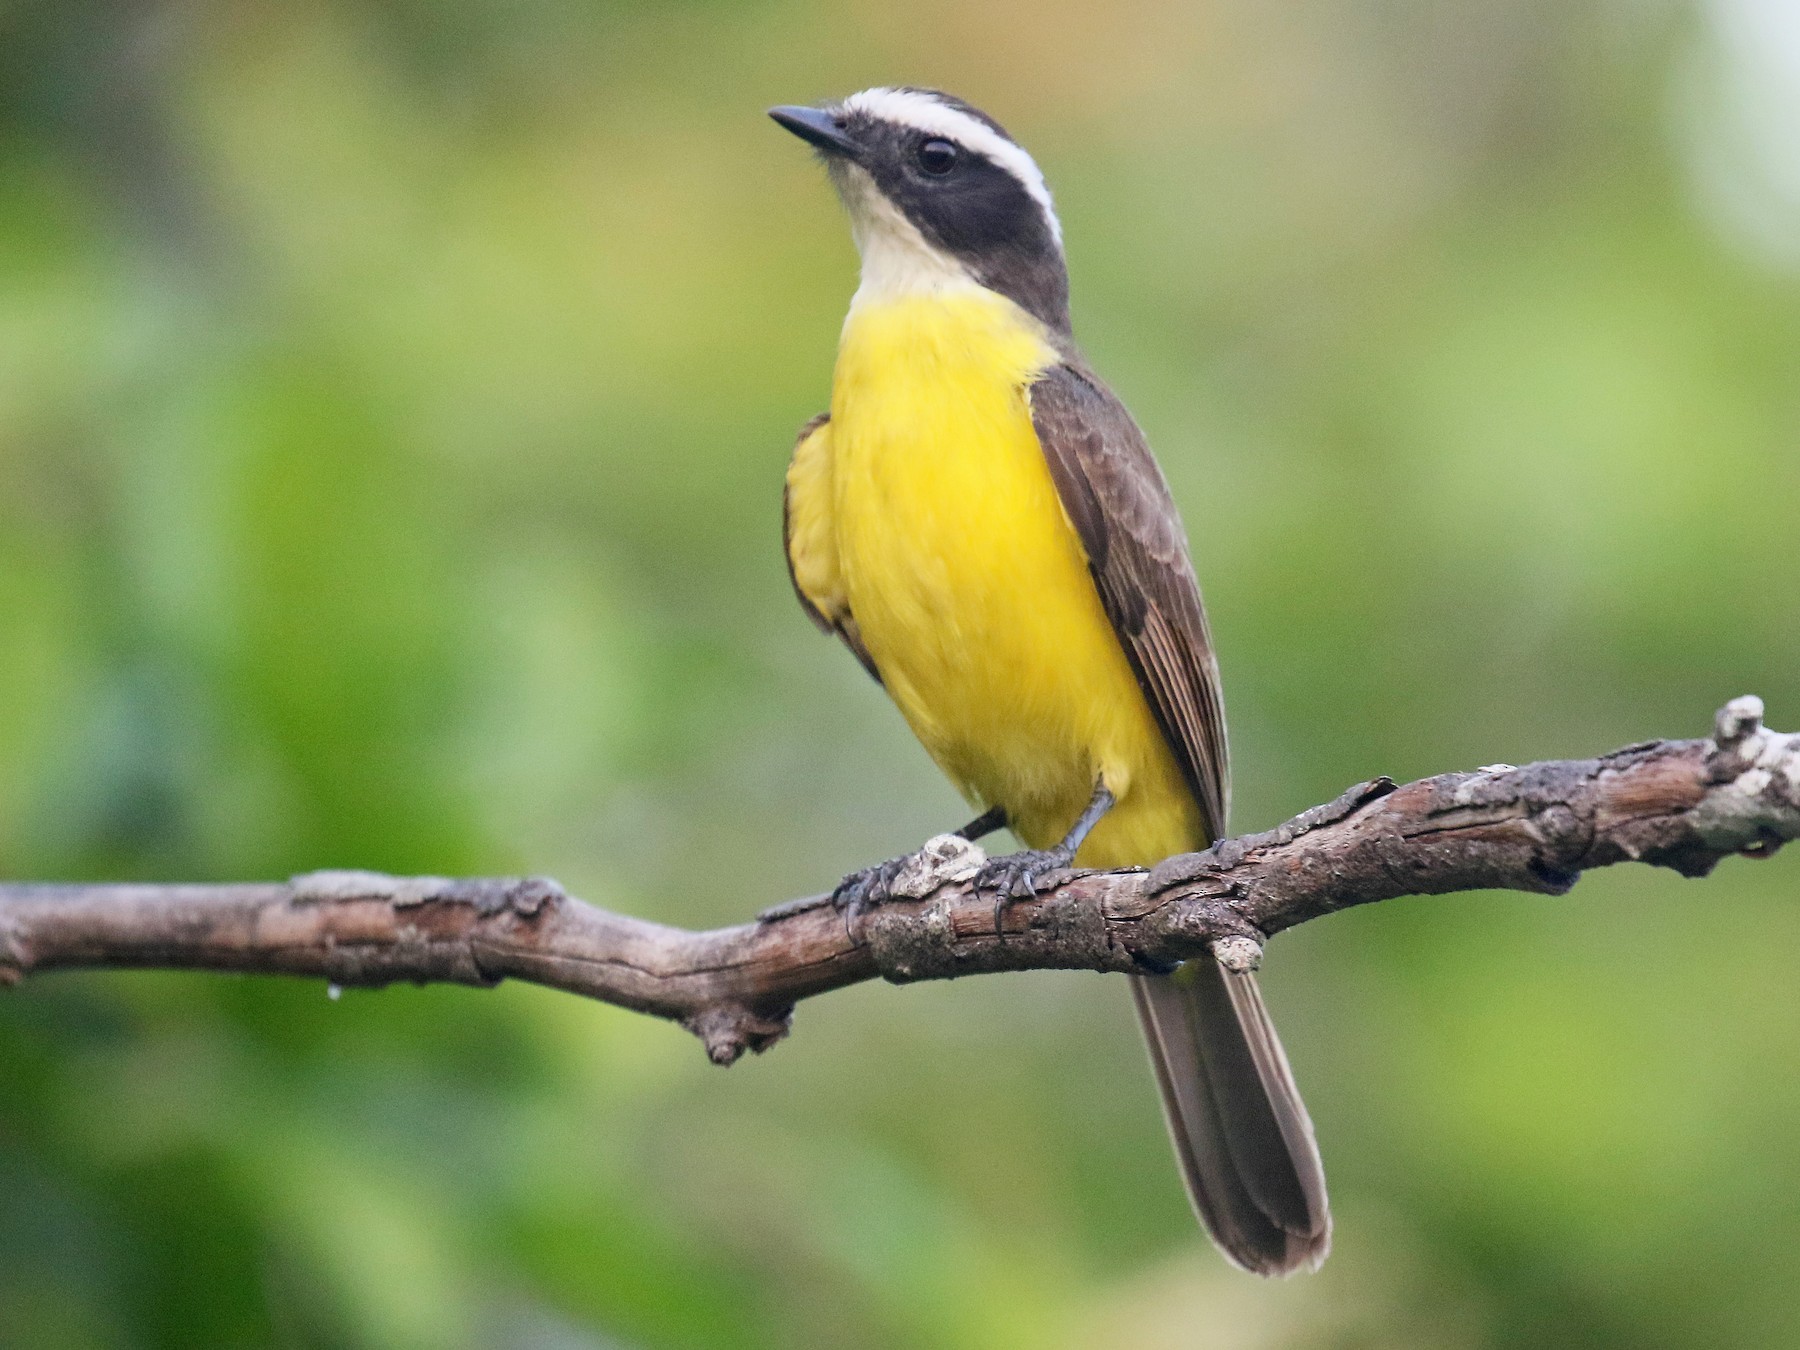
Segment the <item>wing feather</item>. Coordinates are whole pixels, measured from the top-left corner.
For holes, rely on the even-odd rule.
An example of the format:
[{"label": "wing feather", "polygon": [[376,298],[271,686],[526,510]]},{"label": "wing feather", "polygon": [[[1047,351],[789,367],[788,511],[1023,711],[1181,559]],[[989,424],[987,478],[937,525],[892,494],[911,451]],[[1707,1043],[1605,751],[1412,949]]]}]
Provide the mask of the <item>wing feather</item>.
[{"label": "wing feather", "polygon": [[1227,743],[1219,674],[1210,631],[1188,553],[1184,530],[1166,483],[1142,433],[1123,406],[1092,374],[1067,361],[1046,371],[1028,390],[1034,424],[1063,505],[1086,550],[1092,575],[1107,612],[1171,748],[1200,805],[1212,838],[1223,835],[1229,799]]}]

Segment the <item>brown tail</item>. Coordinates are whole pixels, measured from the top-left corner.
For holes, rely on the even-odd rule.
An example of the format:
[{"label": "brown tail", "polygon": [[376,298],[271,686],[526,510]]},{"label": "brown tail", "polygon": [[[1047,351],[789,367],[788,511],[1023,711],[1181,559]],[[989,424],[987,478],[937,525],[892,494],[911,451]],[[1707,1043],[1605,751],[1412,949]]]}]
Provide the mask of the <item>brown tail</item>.
[{"label": "brown tail", "polygon": [[1331,1225],[1324,1176],[1311,1124],[1253,974],[1228,972],[1209,956],[1189,961],[1171,976],[1132,977],[1134,999],[1150,1051],[1177,1157],[1193,1207],[1213,1240],[1235,1264],[1267,1277],[1318,1268],[1329,1250]]}]

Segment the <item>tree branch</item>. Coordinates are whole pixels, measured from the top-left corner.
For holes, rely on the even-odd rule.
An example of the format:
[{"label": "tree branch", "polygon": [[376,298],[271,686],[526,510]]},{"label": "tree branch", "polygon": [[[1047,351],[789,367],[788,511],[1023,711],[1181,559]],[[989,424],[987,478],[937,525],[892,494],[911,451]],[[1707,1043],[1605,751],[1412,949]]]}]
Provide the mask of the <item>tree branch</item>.
[{"label": "tree branch", "polygon": [[934,838],[898,879],[895,901],[851,921],[823,896],[787,903],[740,927],[692,932],[611,913],[570,897],[550,880],[399,878],[364,872],[319,872],[280,883],[205,885],[0,885],[0,985],[41,970],[82,967],[191,968],[322,977],[339,985],[376,986],[399,980],[490,985],[519,978],[682,1022],[721,1065],[782,1038],[797,1000],[878,976],[896,983],[1023,968],[1160,971],[1207,950],[1239,969],[1255,965],[1267,936],[1326,913],[1392,897],[1497,888],[1563,894],[1585,869],[1636,860],[1700,877],[1728,855],[1766,856],[1800,833],[1800,738],[1763,729],[1761,700],[1746,696],[1718,713],[1713,740],[1646,742],[1597,758],[1438,775],[1401,786],[1378,777],[1265,833],[1237,837],[1144,870],[1052,873],[1039,896],[1005,905],[970,885],[983,853],[954,835]]}]

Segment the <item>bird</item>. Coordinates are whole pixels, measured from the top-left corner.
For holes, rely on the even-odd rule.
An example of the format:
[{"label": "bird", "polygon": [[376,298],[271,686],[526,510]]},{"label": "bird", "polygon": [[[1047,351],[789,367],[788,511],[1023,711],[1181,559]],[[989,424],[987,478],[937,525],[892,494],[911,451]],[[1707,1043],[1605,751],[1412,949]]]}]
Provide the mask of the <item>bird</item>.
[{"label": "bird", "polygon": [[[986,859],[976,883],[1020,899],[1062,868],[1146,866],[1223,838],[1230,785],[1219,669],[1181,518],[1142,430],[1084,357],[1073,336],[1061,225],[1040,167],[994,118],[940,89],[872,87],[834,103],[770,108],[772,120],[816,150],[846,211],[861,271],[841,333],[827,410],[801,427],[785,478],[783,532],[790,579],[806,615],[840,640],[887,693],[936,764],[981,814],[957,833],[972,841],[1007,827],[1026,848]],[[1331,1217],[1314,1131],[1252,971],[1227,968],[1211,953],[1129,977],[1184,1184],[1198,1219],[1228,1260],[1268,1277],[1318,1267],[1330,1247]],[[852,914],[884,902],[904,857],[851,873],[833,895]]]}]

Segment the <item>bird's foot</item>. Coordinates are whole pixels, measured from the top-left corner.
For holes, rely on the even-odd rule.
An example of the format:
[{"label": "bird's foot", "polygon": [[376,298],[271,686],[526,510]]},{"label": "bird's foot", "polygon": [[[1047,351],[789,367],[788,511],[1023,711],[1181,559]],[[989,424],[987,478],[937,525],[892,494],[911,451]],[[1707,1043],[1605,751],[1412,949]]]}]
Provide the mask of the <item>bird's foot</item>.
[{"label": "bird's foot", "polygon": [[1068,868],[1072,861],[1072,851],[1059,848],[1047,850],[1024,850],[990,859],[975,877],[977,888],[996,892],[994,922],[996,935],[1001,933],[1005,910],[1012,901],[1033,898],[1038,892],[1037,884],[1045,875]]},{"label": "bird's foot", "polygon": [[1006,899],[1027,899],[1037,895],[1037,881],[1046,874],[1068,868],[1072,860],[1071,855],[1063,849],[1035,850],[1028,849],[988,859],[976,876],[976,885],[981,889],[993,889]]},{"label": "bird's foot", "polygon": [[864,912],[887,903],[893,898],[892,887],[905,867],[916,855],[909,854],[866,867],[846,875],[832,892],[832,903],[851,919],[857,918]]}]

